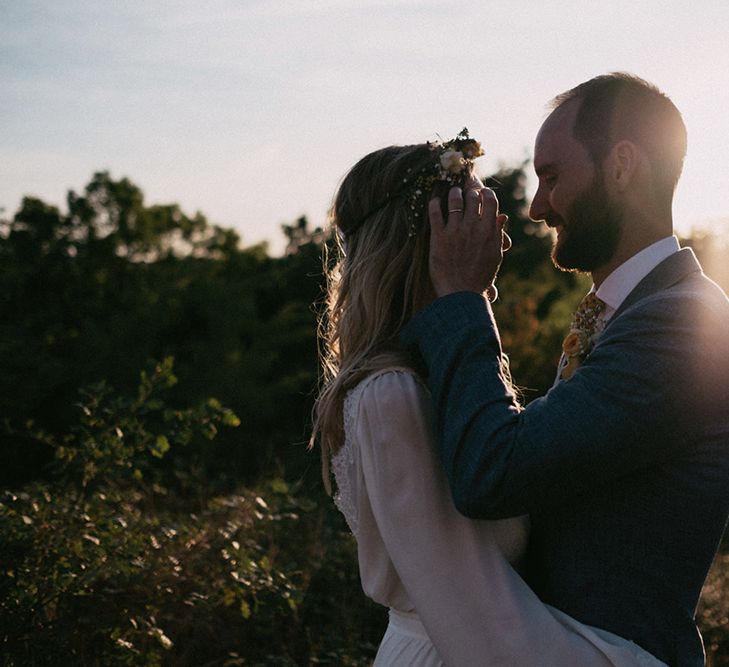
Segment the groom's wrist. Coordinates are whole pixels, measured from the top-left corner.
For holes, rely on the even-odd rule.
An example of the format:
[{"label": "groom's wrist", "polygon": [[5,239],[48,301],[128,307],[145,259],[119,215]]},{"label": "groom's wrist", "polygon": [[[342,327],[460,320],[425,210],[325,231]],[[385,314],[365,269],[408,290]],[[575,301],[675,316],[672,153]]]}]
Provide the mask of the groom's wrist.
[{"label": "groom's wrist", "polygon": [[407,345],[416,345],[424,352],[439,340],[451,340],[466,329],[475,325],[480,326],[489,322],[491,318],[490,308],[485,294],[469,290],[462,290],[439,297],[417,313],[405,327],[400,336],[402,342]]}]

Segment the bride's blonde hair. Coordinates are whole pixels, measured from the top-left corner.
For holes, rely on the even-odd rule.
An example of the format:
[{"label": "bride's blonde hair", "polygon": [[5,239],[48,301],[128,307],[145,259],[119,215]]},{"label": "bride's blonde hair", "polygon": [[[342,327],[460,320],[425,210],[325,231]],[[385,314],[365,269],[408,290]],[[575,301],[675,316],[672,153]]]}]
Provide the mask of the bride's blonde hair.
[{"label": "bride's blonde hair", "polygon": [[[434,153],[429,143],[406,146],[393,146],[376,151],[364,157],[345,176],[335,196],[329,218],[333,231],[333,257],[325,258],[325,272],[327,285],[326,306],[319,323],[320,357],[322,368],[322,387],[314,406],[311,446],[318,437],[321,446],[322,470],[325,488],[330,493],[330,459],[344,443],[343,404],[346,393],[372,372],[390,366],[406,366],[416,370],[416,362],[399,343],[398,334],[414,314],[434,297],[428,270],[429,230],[427,219],[427,200],[437,194],[445,206],[448,183],[436,182],[432,191],[417,194],[418,206],[413,208],[415,186],[407,180],[434,162]],[[471,174],[471,164],[463,172],[464,178]]]}]

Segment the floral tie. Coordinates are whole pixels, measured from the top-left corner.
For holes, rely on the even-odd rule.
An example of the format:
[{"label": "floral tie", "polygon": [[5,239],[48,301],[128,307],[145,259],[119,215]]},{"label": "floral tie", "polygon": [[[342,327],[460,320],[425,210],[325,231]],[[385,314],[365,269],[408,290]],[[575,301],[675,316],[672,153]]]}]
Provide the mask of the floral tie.
[{"label": "floral tie", "polygon": [[563,352],[566,358],[567,362],[562,369],[560,375],[560,379],[567,379],[571,377],[592,349],[597,335],[601,330],[598,325],[600,324],[600,316],[604,311],[606,304],[596,296],[594,292],[590,292],[583,299],[579,305],[573,317],[569,332],[563,342]]}]

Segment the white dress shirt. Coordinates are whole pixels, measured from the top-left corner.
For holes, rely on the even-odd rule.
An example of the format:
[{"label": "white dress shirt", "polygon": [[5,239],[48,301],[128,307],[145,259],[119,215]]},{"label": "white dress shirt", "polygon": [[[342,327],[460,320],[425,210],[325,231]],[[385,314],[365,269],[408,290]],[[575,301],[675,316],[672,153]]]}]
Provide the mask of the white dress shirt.
[{"label": "white dress shirt", "polygon": [[[596,296],[605,303],[605,308],[597,319],[596,328],[598,332],[602,331],[606,324],[620,307],[632,290],[659,264],[680,249],[678,239],[674,236],[669,236],[650,245],[634,255],[610,273],[597,290],[592,286],[590,292],[595,292]],[[567,362],[567,356],[562,352],[558,366],[553,387],[561,380],[561,373]]]},{"label": "white dress shirt", "polygon": [[611,318],[634,288],[659,264],[671,255],[680,249],[678,239],[673,235],[656,242],[634,255],[610,273],[597,290],[593,287],[591,291],[595,291],[597,297],[605,303],[606,307],[601,316],[602,321],[606,322]]}]

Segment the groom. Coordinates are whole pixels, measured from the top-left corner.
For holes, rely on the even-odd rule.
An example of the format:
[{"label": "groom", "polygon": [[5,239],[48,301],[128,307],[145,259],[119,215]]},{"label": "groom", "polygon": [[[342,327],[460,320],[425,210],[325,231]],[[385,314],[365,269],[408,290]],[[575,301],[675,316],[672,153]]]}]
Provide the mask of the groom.
[{"label": "groom", "polygon": [[495,196],[488,190],[449,193],[447,224],[443,221],[438,201],[431,202],[431,276],[438,298],[411,320],[403,335],[404,342],[418,347],[426,363],[436,411],[439,451],[457,508],[467,516],[493,519],[529,514],[532,521],[527,580],[543,600],[583,622],[628,638],[671,666],[696,667],[704,664],[703,646],[693,618],[701,588],[723,532],[729,508],[729,300],[703,273],[691,249],[680,249],[672,231],[671,201],[685,153],[686,133],[679,111],[665,95],[643,80],[627,74],[612,74],[592,79],[557,97],[536,139],[534,163],[539,183],[529,214],[557,231],[552,260],[561,268],[591,273],[594,282],[592,308],[600,333],[591,351],[584,350],[546,395],[520,410],[502,370],[500,338],[489,303],[481,294],[492,284],[502,257],[502,234]]}]

